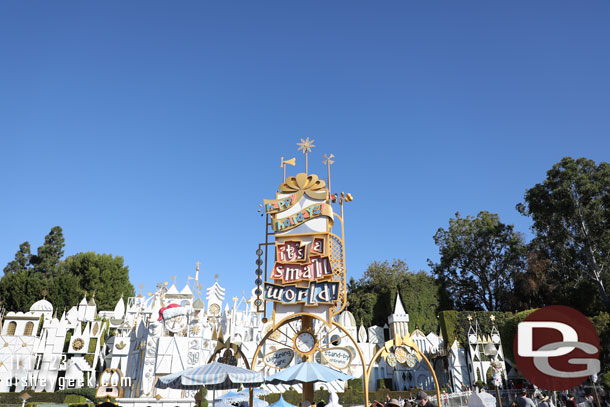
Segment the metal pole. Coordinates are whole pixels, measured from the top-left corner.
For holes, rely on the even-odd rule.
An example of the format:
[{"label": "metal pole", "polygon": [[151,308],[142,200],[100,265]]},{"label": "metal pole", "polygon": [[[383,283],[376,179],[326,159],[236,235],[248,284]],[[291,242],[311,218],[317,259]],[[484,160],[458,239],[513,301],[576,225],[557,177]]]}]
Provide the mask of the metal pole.
[{"label": "metal pole", "polygon": [[594,390],[597,403],[598,407],[601,407],[601,403],[599,397],[595,383],[595,382],[592,381],[592,383]]}]

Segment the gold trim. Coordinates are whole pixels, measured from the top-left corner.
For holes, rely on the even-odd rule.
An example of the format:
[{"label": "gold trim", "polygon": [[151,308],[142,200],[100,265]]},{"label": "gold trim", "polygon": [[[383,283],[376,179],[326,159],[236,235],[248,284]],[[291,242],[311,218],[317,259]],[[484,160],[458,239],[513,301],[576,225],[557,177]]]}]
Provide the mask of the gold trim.
[{"label": "gold trim", "polygon": [[[318,320],[328,327],[332,329],[333,326],[337,328],[344,333],[352,342],[354,344],[362,365],[363,376],[367,374],[367,365],[361,350],[357,345],[357,342],[347,329],[335,321],[334,320],[328,321],[317,315],[309,313],[302,312],[290,315],[284,318],[274,325],[272,330],[267,333],[261,340],[254,353],[251,365],[253,370],[256,366],[256,363],[261,347],[274,330],[278,329],[283,325],[293,321],[294,320],[302,319],[303,316],[310,317]],[[365,395],[365,406],[369,406],[369,384],[368,379],[363,382]],[[273,319],[275,322],[275,310],[273,313]]]}]

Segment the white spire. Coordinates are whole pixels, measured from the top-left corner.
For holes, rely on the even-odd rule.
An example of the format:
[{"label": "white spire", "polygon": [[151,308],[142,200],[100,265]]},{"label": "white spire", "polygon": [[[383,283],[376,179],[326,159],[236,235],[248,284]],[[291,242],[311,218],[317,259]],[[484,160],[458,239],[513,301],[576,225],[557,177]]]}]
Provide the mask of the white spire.
[{"label": "white spire", "polygon": [[121,296],[115,307],[113,315],[114,319],[121,319],[124,317],[125,313],[125,306],[122,294]]},{"label": "white spire", "polygon": [[403,315],[407,314],[404,309],[399,293],[397,293],[395,308],[394,313],[396,315]]}]

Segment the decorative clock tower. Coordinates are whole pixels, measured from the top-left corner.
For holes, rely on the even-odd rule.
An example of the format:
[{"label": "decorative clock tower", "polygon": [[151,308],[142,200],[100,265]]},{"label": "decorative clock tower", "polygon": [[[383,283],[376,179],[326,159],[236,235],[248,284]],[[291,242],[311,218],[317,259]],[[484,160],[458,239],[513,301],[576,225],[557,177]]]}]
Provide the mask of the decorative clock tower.
[{"label": "decorative clock tower", "polygon": [[206,298],[208,305],[208,316],[218,317],[222,310],[222,304],[224,300],[225,296],[225,289],[221,287],[218,283],[218,273],[215,276],[215,283],[211,287],[207,288],[206,293]]}]

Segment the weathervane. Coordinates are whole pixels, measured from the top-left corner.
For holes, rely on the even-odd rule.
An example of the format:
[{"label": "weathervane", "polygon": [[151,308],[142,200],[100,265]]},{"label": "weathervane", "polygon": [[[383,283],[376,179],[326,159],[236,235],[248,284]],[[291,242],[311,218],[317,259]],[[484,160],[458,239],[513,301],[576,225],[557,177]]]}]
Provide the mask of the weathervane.
[{"label": "weathervane", "polygon": [[295,166],[295,160],[296,160],[293,156],[293,158],[288,160],[284,160],[284,157],[281,157],[281,166],[283,170],[283,182],[285,182],[286,178],[286,164],[291,164],[289,165]]},{"label": "weathervane", "polygon": [[308,174],[308,154],[315,145],[313,144],[315,140],[310,140],[308,136],[305,140],[301,139],[301,142],[296,144],[300,147],[299,148],[298,150],[302,151],[305,156],[305,173]]},{"label": "weathervane", "polygon": [[174,276],[169,277],[174,280],[173,286],[174,285],[175,287],[176,283],[176,278],[178,277]]},{"label": "weathervane", "polygon": [[334,154],[330,154],[328,157],[327,154],[324,154],[325,161],[324,159],[323,164],[327,165],[328,175],[328,188],[329,196],[332,194],[331,185],[330,165],[331,165],[335,162],[331,159],[335,157]]}]

